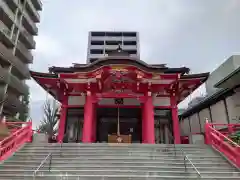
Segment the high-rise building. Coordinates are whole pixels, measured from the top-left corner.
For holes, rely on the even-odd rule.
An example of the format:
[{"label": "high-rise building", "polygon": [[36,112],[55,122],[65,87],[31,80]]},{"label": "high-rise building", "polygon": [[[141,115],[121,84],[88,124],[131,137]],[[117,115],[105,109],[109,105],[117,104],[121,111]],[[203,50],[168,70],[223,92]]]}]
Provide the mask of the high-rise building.
[{"label": "high-rise building", "polygon": [[24,95],[28,94],[29,89],[25,82],[25,80],[30,78],[30,75],[28,65],[29,64],[33,63],[33,56],[31,52],[32,49],[35,49],[35,42],[33,36],[35,36],[39,33],[36,24],[40,22],[40,18],[39,13],[42,9],[42,4],[40,0],[1,0],[0,3],[0,115],[13,117],[19,114],[25,108],[23,101]]},{"label": "high-rise building", "polygon": [[101,58],[108,56],[108,53],[112,51],[117,49],[119,45],[120,45],[123,50],[129,53],[131,57],[132,57],[140,58],[139,47],[139,36],[137,32],[131,32],[123,31],[125,32],[117,31],[94,31],[89,33],[88,48],[87,63],[92,62],[93,62],[98,59]]}]

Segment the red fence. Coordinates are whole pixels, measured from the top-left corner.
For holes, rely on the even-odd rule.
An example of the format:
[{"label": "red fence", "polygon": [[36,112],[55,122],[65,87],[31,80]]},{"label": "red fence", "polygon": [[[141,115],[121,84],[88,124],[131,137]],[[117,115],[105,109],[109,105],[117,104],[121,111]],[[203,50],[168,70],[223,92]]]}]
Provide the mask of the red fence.
[{"label": "red fence", "polygon": [[32,122],[8,122],[4,123],[6,124],[11,133],[10,136],[7,137],[1,141],[0,142],[0,161],[2,161],[6,159],[10,156],[21,147],[24,143],[33,141],[32,140],[32,134],[33,136],[32,126]]},{"label": "red fence", "polygon": [[[226,136],[232,133],[237,129],[240,127],[240,124],[216,124],[208,123],[208,120],[205,125],[205,140],[206,144],[210,144],[222,153],[231,161],[238,167],[240,167],[240,145],[239,145],[231,140]],[[227,127],[221,133],[221,129],[220,131],[215,129],[215,128],[219,128],[217,127]]]}]

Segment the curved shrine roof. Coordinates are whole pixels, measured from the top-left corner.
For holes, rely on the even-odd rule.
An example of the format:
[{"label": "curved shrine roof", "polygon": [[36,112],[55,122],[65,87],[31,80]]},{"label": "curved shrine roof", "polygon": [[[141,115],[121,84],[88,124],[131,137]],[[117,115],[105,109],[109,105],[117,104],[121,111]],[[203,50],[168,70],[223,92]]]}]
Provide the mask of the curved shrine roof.
[{"label": "curved shrine roof", "polygon": [[[131,78],[136,79],[138,73],[147,75],[144,77],[149,79],[149,82],[170,83],[166,88],[171,88],[171,82],[179,82],[179,89],[181,96],[178,101],[180,101],[192,92],[189,89],[190,85],[192,90],[197,88],[198,86],[206,81],[210,73],[192,74],[188,74],[190,69],[186,67],[174,68],[170,68],[163,64],[157,64],[151,65],[144,62],[136,58],[121,54],[123,52],[116,51],[107,57],[99,59],[89,64],[75,64],[71,67],[56,67],[54,66],[49,68],[49,73],[45,73],[30,71],[32,78],[45,89],[52,89],[48,92],[54,96],[58,96],[57,93],[58,89],[64,86],[72,86],[66,82],[66,79],[62,78],[61,79],[62,75],[65,75],[77,78],[78,80],[79,76],[76,74],[83,74],[85,77],[80,77],[79,81],[88,81],[87,77],[93,77],[99,69],[106,69],[120,66],[120,68],[123,66],[128,69],[130,79]],[[158,92],[157,86],[153,84],[152,87],[155,88],[152,92]],[[101,77],[106,79],[106,76]],[[156,79],[155,77],[160,77]]]},{"label": "curved shrine roof", "polygon": [[88,64],[74,64],[74,66],[70,67],[56,67],[54,66],[49,68],[49,72],[58,74],[59,73],[65,73],[84,72],[89,72],[94,70],[102,66],[117,65],[125,65],[125,64],[138,67],[138,68],[148,72],[163,73],[179,73],[184,74],[189,73],[190,69],[185,67],[177,68],[170,68],[165,66],[165,64],[154,65],[150,65],[141,60],[127,56],[110,56],[108,57],[102,58],[97,60],[92,63]]}]

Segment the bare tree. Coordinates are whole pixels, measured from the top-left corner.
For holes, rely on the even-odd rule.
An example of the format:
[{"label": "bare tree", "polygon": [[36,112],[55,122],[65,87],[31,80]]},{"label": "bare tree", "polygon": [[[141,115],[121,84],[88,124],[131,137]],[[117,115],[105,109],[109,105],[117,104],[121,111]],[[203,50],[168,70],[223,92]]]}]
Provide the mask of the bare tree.
[{"label": "bare tree", "polygon": [[49,135],[47,136],[52,136],[56,133],[56,129],[54,129],[58,121],[58,115],[59,107],[55,100],[46,100],[45,105],[44,103],[43,110],[44,116],[42,121],[41,122],[40,126],[38,127],[38,131],[43,133],[47,133]]}]

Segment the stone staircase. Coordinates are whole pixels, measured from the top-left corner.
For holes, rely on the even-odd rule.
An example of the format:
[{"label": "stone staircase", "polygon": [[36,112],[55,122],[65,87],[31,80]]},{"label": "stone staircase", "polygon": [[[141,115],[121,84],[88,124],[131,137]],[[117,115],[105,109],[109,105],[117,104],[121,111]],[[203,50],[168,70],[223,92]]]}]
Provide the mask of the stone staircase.
[{"label": "stone staircase", "polygon": [[[174,148],[172,144],[167,145],[163,144],[159,145],[129,144],[82,144],[72,143],[62,144],[27,144],[13,156],[2,164],[0,170],[0,180],[33,179],[37,180],[44,179],[55,180],[59,179],[70,180],[95,180],[99,179],[118,180],[126,179],[143,180],[150,179],[167,180],[188,179],[223,180],[240,179],[240,172],[232,166],[221,156],[211,148],[206,145],[178,145]],[[48,155],[48,157],[36,174],[36,177],[33,177],[33,173],[41,163]],[[184,153],[188,158],[184,159]],[[199,171],[201,178],[196,172]],[[51,164],[51,170],[48,169]]]}]

